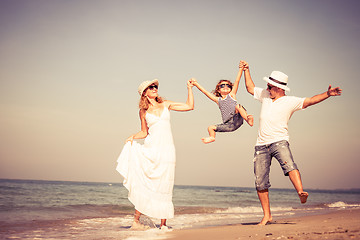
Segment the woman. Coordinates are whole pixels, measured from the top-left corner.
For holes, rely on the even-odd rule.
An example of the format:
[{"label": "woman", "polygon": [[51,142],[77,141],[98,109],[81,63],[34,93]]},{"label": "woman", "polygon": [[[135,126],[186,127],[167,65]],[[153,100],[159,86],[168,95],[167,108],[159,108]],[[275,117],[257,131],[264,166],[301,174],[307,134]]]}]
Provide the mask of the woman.
[{"label": "woman", "polygon": [[[192,89],[192,79],[187,82],[188,96],[186,103],[180,103],[164,100],[158,95],[158,88],[159,84],[157,79],[150,81],[145,81],[139,85],[138,91],[141,96],[139,106],[140,110],[139,113],[141,124],[141,131],[129,137],[118,159],[117,171],[124,177],[123,185],[129,190],[128,198],[135,207],[135,213],[132,228],[143,228],[139,221],[141,213],[153,218],[161,219],[160,228],[166,230],[166,219],[173,218],[174,214],[174,207],[172,201],[172,194],[174,182],[175,164],[175,149],[173,141],[170,123],[170,115],[169,110],[182,111],[194,110],[194,101]],[[132,140],[145,138],[143,145]]]}]

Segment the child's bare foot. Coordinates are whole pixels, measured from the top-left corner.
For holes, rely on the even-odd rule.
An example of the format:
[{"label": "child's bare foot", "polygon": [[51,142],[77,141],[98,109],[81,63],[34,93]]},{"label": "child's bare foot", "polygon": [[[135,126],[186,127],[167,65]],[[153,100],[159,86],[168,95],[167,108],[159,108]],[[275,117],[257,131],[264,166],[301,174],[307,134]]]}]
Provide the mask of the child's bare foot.
[{"label": "child's bare foot", "polygon": [[253,126],[254,122],[254,119],[252,115],[248,115],[247,123],[251,126]]},{"label": "child's bare foot", "polygon": [[307,199],[309,195],[307,192],[299,192],[298,194],[301,202],[302,204],[306,203]]},{"label": "child's bare foot", "polygon": [[215,140],[215,138],[213,137],[205,137],[207,138],[202,138],[203,143],[207,144],[208,143],[214,142]]}]

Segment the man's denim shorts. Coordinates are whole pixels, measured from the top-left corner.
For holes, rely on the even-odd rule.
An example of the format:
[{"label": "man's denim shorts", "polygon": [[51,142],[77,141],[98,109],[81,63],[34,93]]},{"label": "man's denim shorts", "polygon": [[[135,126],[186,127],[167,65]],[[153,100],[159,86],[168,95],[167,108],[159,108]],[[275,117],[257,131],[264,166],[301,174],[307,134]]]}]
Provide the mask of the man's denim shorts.
[{"label": "man's denim shorts", "polygon": [[231,119],[226,122],[221,124],[217,124],[216,127],[215,132],[231,132],[237,130],[243,123],[243,119],[240,114],[241,113],[236,113]]},{"label": "man's denim shorts", "polygon": [[294,161],[289,145],[288,141],[283,140],[267,145],[255,146],[254,161],[255,184],[258,191],[264,190],[268,189],[271,185],[269,180],[269,176],[271,163],[273,157],[277,159],[282,169],[285,176],[288,176],[289,172],[293,170],[298,170],[297,166]]}]

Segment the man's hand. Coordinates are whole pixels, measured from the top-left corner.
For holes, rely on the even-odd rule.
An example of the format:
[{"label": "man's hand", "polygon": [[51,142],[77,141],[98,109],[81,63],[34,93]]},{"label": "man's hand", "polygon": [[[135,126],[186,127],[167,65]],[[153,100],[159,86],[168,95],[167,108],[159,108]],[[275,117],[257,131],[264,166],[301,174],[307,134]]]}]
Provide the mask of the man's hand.
[{"label": "man's hand", "polygon": [[329,85],[327,93],[328,96],[340,96],[342,92],[342,89],[338,88],[340,87],[332,88],[331,85]]}]

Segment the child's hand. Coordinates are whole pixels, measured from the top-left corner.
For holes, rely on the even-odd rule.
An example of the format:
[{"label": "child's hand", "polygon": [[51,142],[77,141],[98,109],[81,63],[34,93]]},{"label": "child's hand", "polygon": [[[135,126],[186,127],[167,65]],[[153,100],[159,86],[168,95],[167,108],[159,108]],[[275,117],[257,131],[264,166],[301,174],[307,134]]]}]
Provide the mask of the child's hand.
[{"label": "child's hand", "polygon": [[239,68],[244,68],[244,64],[243,61],[240,61],[239,66]]}]

